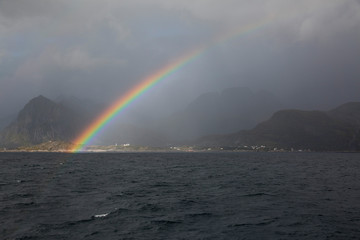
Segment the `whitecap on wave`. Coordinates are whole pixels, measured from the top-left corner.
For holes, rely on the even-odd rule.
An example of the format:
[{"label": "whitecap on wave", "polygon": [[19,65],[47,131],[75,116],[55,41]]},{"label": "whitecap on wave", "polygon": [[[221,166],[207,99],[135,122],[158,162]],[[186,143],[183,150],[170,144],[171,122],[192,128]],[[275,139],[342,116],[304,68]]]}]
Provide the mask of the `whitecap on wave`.
[{"label": "whitecap on wave", "polygon": [[102,214],[94,215],[95,218],[107,217],[106,216],[110,213],[106,213]]}]

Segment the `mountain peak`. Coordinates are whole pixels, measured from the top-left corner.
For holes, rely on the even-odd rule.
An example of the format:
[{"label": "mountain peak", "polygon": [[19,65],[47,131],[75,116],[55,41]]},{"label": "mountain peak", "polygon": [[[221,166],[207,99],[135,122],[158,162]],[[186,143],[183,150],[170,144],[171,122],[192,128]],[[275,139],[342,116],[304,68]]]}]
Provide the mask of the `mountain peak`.
[{"label": "mountain peak", "polygon": [[41,95],[38,96],[30,100],[19,113],[18,118],[18,119],[22,119],[23,118],[27,115],[29,114],[33,116],[37,116],[37,118],[42,117],[42,115],[47,114],[50,110],[50,112],[54,109],[58,107],[56,103],[49,99]]},{"label": "mountain peak", "polygon": [[30,105],[47,104],[56,104],[53,101],[47,98],[42,95],[40,95],[36,97],[31,99],[25,106],[24,108],[25,108]]},{"label": "mountain peak", "polygon": [[35,97],[29,101],[51,101],[51,100],[47,98],[42,95],[37,95],[39,96]]}]

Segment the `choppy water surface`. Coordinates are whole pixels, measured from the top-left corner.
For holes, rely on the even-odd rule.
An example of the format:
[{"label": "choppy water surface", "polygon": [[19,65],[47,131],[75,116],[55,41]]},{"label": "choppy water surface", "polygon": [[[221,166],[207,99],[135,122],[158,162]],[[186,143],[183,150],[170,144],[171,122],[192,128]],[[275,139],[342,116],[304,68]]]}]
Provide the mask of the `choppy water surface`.
[{"label": "choppy water surface", "polygon": [[0,239],[7,239],[360,239],[360,154],[332,153],[140,153],[84,154],[26,153],[0,153]]}]

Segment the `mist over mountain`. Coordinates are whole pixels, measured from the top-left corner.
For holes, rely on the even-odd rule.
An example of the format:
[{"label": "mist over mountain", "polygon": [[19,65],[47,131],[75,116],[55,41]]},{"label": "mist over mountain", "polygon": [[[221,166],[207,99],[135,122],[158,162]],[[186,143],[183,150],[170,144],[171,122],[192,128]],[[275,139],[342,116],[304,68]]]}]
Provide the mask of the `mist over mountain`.
[{"label": "mist over mountain", "polygon": [[84,99],[76,97],[72,95],[70,95],[62,94],[55,98],[54,101],[55,102],[81,115],[85,118],[91,119],[95,117],[103,111],[106,106],[106,105],[100,102],[94,101],[90,99]]},{"label": "mist over mountain", "polygon": [[192,139],[211,134],[221,134],[234,132],[239,130],[252,128],[257,124],[270,116],[275,111],[283,108],[283,104],[273,95],[266,91],[254,92],[248,88],[244,87],[236,87],[226,89],[221,92],[212,92],[204,93],[189,104],[187,108],[174,114],[161,123],[161,129],[167,133],[169,138],[177,140]]},{"label": "mist over mountain", "polygon": [[[161,120],[156,121],[135,108],[121,113],[110,122],[93,141],[94,144],[124,144],[128,143],[137,145],[162,146],[171,143],[185,142],[205,135],[217,133],[229,133],[244,129],[248,129],[270,116],[274,111],[282,108],[280,100],[270,93],[266,91],[255,92],[245,87],[235,87],[226,89],[220,92],[210,92],[202,94],[189,103],[184,110],[176,112],[170,116],[158,117]],[[100,114],[107,107],[100,104],[92,103],[69,96],[62,96],[57,98],[57,101],[70,108],[75,109],[79,112],[91,119],[97,118],[96,114],[91,115],[89,112]]]},{"label": "mist over mountain", "polygon": [[0,118],[0,131],[2,130],[9,125],[12,121],[16,119],[16,115],[10,115]]},{"label": "mist over mountain", "polygon": [[360,102],[350,102],[342,105],[330,111],[313,111],[291,110],[282,110],[275,113],[270,119],[259,124],[254,128],[250,130],[244,130],[233,134],[217,136],[208,136],[200,139],[197,144],[204,146],[232,146],[234,147],[248,145],[263,145],[269,148],[302,149],[307,149],[319,151],[360,151]]}]

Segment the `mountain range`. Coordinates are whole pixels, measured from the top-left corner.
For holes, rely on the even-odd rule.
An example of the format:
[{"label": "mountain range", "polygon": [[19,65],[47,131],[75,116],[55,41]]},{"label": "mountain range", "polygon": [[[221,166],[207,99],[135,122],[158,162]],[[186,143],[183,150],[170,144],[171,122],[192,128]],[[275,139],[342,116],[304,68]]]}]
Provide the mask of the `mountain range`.
[{"label": "mountain range", "polygon": [[202,146],[224,146],[228,147],[251,146],[266,146],[267,148],[302,149],[306,149],[318,151],[360,151],[360,102],[349,102],[329,111],[312,111],[290,110],[283,110],[275,112],[269,120],[260,123],[254,128],[250,130],[243,130],[232,134],[207,136],[198,140],[196,144]]},{"label": "mountain range", "polygon": [[[193,145],[204,147],[218,147],[265,146],[271,149],[276,148],[293,149],[308,149],[318,151],[360,151],[360,103],[356,102],[347,103],[329,111],[319,111],[285,110],[275,111],[281,104],[271,95],[265,92],[254,93],[244,88],[224,90],[221,94],[215,93],[207,93],[194,100],[184,111],[178,112],[159,123],[164,127],[148,128],[129,122],[115,122],[92,142],[96,144],[122,144],[129,143],[133,145],[162,146],[178,143],[174,140],[182,139],[182,144]],[[13,121],[0,132],[0,146],[10,148],[33,145],[51,141],[58,141],[71,142],[100,112],[103,106],[94,104],[71,97],[60,97],[55,102],[41,95],[28,102]],[[174,139],[177,132],[180,137]],[[185,140],[185,138],[198,140]]]}]

